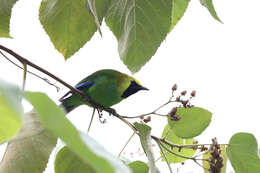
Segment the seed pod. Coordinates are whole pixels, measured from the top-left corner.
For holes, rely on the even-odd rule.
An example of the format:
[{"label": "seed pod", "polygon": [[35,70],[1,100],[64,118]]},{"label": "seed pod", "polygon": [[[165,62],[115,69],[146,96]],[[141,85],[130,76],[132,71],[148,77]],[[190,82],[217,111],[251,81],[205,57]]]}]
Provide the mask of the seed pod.
[{"label": "seed pod", "polygon": [[172,117],[176,114],[177,110],[177,107],[173,107],[169,113],[168,112],[168,116]]},{"label": "seed pod", "polygon": [[185,96],[187,92],[186,90],[185,90],[181,92],[181,95]]},{"label": "seed pod", "polygon": [[196,91],[194,89],[191,93],[191,96],[194,97],[196,96]]},{"label": "seed pod", "polygon": [[177,84],[174,84],[172,88],[172,91],[176,91],[177,89]]},{"label": "seed pod", "polygon": [[149,117],[147,117],[143,120],[146,124],[147,123],[151,121],[151,116],[147,116]]}]

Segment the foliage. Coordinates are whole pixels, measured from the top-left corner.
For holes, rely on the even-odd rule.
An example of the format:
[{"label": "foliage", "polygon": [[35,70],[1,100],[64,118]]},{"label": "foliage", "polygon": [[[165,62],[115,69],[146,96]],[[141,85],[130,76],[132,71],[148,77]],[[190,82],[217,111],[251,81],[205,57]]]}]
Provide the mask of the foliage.
[{"label": "foliage", "polygon": [[18,87],[12,85],[7,83],[0,80],[0,131],[0,143],[1,143],[9,139],[18,132],[22,124],[22,107],[20,101],[21,103],[21,93]]},{"label": "foliage", "polygon": [[[107,25],[118,40],[118,51],[121,59],[131,72],[138,72],[151,58],[156,52],[163,40],[165,40],[167,35],[174,27],[183,16],[188,6],[190,0],[151,0],[147,1],[125,0],[46,0],[42,0],[39,12],[39,18],[42,25],[57,50],[67,59],[73,55],[89,41],[98,29],[101,35],[100,27],[104,18]],[[9,32],[9,26],[12,7],[16,0],[0,0],[0,37],[10,37]],[[201,0],[201,4],[207,8],[212,16],[217,20],[220,21],[214,8],[212,0]]]},{"label": "foliage", "polygon": [[193,107],[189,108],[178,108],[176,114],[180,116],[181,119],[178,121],[172,121],[169,117],[168,122],[169,126],[174,130],[175,135],[181,138],[191,138],[200,135],[208,126],[211,120],[212,114],[208,111],[202,108],[196,107]]},{"label": "foliage", "polygon": [[229,142],[229,145],[227,149],[227,154],[233,167],[236,172],[237,173],[259,173],[260,171],[260,159],[258,153],[258,147],[257,142],[255,138],[252,134],[248,133],[237,133],[232,136]]},{"label": "foliage", "polygon": [[[182,98],[187,93],[183,91],[180,96],[175,97],[174,93],[177,89],[176,84],[172,89],[172,95],[168,102],[151,112],[134,117],[120,116],[115,110],[94,104],[89,100],[90,105],[97,109],[100,116],[102,111],[108,112],[128,125],[139,136],[141,145],[149,162],[135,161],[127,164],[107,151],[90,136],[77,130],[67,119],[63,110],[58,106],[44,93],[22,91],[16,86],[0,81],[0,143],[8,142],[8,146],[0,167],[0,173],[14,173],[18,171],[22,173],[36,173],[43,172],[46,167],[50,154],[55,146],[58,138],[67,145],[56,154],[55,167],[55,172],[59,173],[68,172],[129,173],[149,173],[159,173],[151,143],[152,139],[157,143],[161,153],[162,160],[166,162],[171,173],[172,173],[171,164],[191,160],[204,168],[205,172],[216,173],[224,173],[228,158],[237,173],[257,173],[260,169],[260,162],[257,142],[254,136],[248,133],[238,133],[232,136],[228,144],[219,145],[216,138],[212,138],[212,144],[200,144],[192,138],[202,134],[211,122],[212,113],[205,109],[190,104],[190,99],[195,96],[195,91],[191,92],[191,97],[187,100]],[[101,27],[103,20],[117,38],[119,55],[124,63],[133,73],[139,71],[151,58],[156,52],[162,42],[183,16],[191,0],[148,0],[144,1],[124,0],[42,0],[39,11],[39,20],[56,49],[67,59],[73,55],[89,41],[97,30],[102,35]],[[11,38],[9,28],[12,8],[17,0],[0,0],[0,37]],[[27,71],[26,65],[31,66],[57,80],[74,92],[82,96],[83,94],[60,79],[22,57],[13,51],[0,45],[0,49],[18,59],[24,66],[24,75]],[[160,138],[152,135],[152,128],[146,124],[151,120],[151,116],[158,116],[169,119]],[[206,7],[213,18],[221,22],[215,10],[212,0],[200,0],[201,4]],[[28,101],[34,106],[34,111],[24,114],[21,102],[23,98]],[[173,103],[177,103],[168,114],[161,114],[157,112],[160,108]],[[142,118],[141,123],[136,122],[132,124],[127,118]]]},{"label": "foliage", "polygon": [[[174,129],[172,129],[168,126],[170,125],[166,125],[164,129],[162,134],[162,138],[163,138],[175,144],[184,145],[193,144],[197,141],[192,138],[188,139],[184,139],[177,136],[176,135],[174,132]],[[179,154],[187,157],[191,157],[196,153],[196,149],[185,148],[181,149],[181,150],[176,147],[177,148],[173,148],[172,151]],[[164,148],[164,152],[166,152],[166,154],[165,154],[169,163],[179,163],[184,161],[188,159],[184,158],[182,158],[167,152]],[[162,156],[162,160],[165,161],[165,160]],[[170,146],[166,146],[169,148],[170,150]]]}]

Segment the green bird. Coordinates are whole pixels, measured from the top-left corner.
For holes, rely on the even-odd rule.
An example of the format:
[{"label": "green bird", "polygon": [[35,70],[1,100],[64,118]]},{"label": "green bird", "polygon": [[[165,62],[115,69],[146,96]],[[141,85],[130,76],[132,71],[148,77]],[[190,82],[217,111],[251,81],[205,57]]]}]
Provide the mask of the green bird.
[{"label": "green bird", "polygon": [[[149,90],[142,86],[139,81],[132,77],[118,71],[110,69],[104,69],[95,72],[82,80],[78,83],[75,87],[83,92],[89,99],[95,103],[107,108],[118,103],[124,99],[141,90]],[[67,113],[69,112],[78,106],[85,104],[91,106],[87,101],[84,101],[81,96],[70,91],[64,95],[60,100],[62,103],[62,105]]]}]

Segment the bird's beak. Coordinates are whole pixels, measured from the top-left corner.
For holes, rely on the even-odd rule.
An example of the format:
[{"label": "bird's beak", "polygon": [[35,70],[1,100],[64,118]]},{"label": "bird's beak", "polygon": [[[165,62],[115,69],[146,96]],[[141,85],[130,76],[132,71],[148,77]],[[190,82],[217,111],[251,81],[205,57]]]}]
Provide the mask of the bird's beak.
[{"label": "bird's beak", "polygon": [[142,86],[141,85],[140,90],[150,90],[148,88]]}]

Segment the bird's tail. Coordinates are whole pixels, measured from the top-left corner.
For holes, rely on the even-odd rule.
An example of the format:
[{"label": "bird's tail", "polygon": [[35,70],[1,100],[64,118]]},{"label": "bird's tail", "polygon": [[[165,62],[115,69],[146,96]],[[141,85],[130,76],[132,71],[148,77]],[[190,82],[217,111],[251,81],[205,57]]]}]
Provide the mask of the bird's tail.
[{"label": "bird's tail", "polygon": [[79,105],[76,105],[70,104],[70,97],[67,98],[60,101],[63,103],[61,103],[61,107],[67,112],[65,113],[68,113],[77,107]]}]

